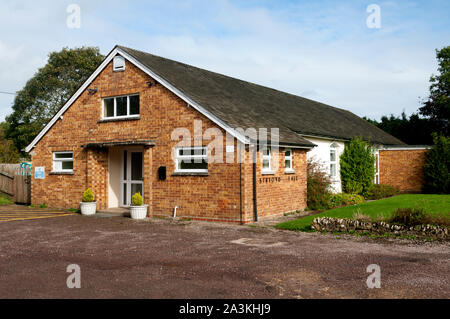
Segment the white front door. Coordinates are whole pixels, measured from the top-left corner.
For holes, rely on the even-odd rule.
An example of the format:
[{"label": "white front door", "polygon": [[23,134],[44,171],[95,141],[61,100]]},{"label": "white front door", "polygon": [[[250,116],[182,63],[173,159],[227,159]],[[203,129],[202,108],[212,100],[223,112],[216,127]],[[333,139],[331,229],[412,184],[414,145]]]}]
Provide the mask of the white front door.
[{"label": "white front door", "polygon": [[135,193],[140,192],[143,198],[144,185],[143,178],[143,151],[132,150],[122,150],[122,158],[121,181],[120,179],[121,187],[121,193],[120,206],[126,207],[131,205],[131,198]]}]

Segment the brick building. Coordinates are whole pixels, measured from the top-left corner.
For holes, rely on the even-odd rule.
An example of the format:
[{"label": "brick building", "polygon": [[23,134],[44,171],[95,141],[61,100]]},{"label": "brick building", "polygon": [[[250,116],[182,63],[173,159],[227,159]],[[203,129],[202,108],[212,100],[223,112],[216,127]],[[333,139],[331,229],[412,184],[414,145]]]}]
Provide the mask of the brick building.
[{"label": "brick building", "polygon": [[78,208],[84,190],[89,187],[93,190],[98,210],[129,206],[134,193],[141,192],[145,203],[149,205],[148,216],[170,216],[177,208],[177,216],[199,219],[245,223],[257,219],[306,208],[306,168],[307,152],[314,148],[318,150],[325,144],[325,161],[333,168],[327,149],[343,147],[343,142],[357,135],[380,145],[396,145],[402,142],[347,111],[289,94],[120,46],[116,46],[97,69],[53,118],[26,149],[31,154],[33,167],[44,175],[32,177],[32,205],[45,203],[51,207],[66,208]]}]

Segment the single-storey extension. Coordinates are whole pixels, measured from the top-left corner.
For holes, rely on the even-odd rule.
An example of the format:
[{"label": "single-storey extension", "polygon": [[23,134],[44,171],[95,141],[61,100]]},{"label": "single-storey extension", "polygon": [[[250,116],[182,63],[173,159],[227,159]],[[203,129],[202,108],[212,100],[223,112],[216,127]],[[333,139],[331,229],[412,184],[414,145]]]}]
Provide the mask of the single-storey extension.
[{"label": "single-storey extension", "polygon": [[121,46],[116,46],[95,71],[49,122],[25,150],[31,154],[33,166],[37,173],[33,175],[31,196],[33,205],[45,203],[51,207],[66,208],[78,208],[83,191],[87,188],[93,189],[98,209],[130,206],[132,195],[138,191],[142,194],[150,216],[171,216],[176,208],[177,215],[188,218],[242,223],[306,208],[306,159],[315,156],[325,162],[334,179],[336,191],[340,191],[339,168],[339,157],[346,141],[358,136],[374,144],[380,149],[401,145],[406,148],[402,142],[348,111],[297,96]]}]

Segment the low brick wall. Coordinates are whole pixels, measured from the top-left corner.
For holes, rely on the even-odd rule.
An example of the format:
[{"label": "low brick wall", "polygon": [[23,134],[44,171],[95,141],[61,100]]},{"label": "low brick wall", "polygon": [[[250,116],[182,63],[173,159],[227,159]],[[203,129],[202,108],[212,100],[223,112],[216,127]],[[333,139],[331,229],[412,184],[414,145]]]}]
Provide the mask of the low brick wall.
[{"label": "low brick wall", "polygon": [[410,235],[422,238],[444,239],[449,240],[448,228],[431,225],[419,225],[414,227],[410,227],[385,223],[387,222],[369,222],[347,219],[342,219],[326,217],[322,217],[320,218],[315,218],[312,224],[312,228],[317,231],[340,232],[347,232],[351,231],[360,232],[368,232],[374,234],[382,235],[386,233],[391,233],[395,235]]}]

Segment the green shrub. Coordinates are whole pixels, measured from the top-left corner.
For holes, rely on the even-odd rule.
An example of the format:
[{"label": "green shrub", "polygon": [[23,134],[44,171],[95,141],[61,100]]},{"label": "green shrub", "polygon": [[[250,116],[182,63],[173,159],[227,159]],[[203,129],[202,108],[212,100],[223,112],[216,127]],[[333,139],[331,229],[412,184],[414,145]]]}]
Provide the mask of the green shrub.
[{"label": "green shrub", "polygon": [[396,210],[388,220],[388,222],[396,224],[400,224],[408,226],[424,225],[428,224],[433,225],[437,225],[446,227],[450,227],[450,218],[447,216],[442,214],[440,215],[433,215],[426,213],[423,209],[413,208],[400,208]]},{"label": "green shrub", "polygon": [[136,193],[132,196],[132,202],[133,206],[142,206],[143,204],[143,199],[140,193],[140,192]]},{"label": "green shrub", "polygon": [[427,215],[423,209],[411,208],[399,208],[394,211],[392,215],[388,220],[389,223],[400,224],[404,225],[409,227],[418,225],[427,224],[429,219],[428,219]]},{"label": "green shrub", "polygon": [[365,201],[364,197],[360,195],[356,194],[339,193],[337,194],[331,194],[330,205],[332,207],[345,206],[350,205],[354,205],[362,203]]},{"label": "green shrub", "polygon": [[398,194],[399,193],[399,189],[393,186],[385,184],[375,184],[370,187],[368,191],[367,198],[370,199],[375,200],[393,196]]},{"label": "green shrub", "polygon": [[434,132],[433,137],[433,147],[426,154],[424,169],[424,177],[423,192],[427,193],[448,194],[450,193],[450,137],[438,136]]},{"label": "green shrub", "polygon": [[40,205],[40,208],[48,208],[47,204],[45,203],[44,203]]},{"label": "green shrub", "polygon": [[374,167],[375,159],[371,145],[359,138],[352,139],[348,144],[346,144],[344,151],[340,157],[340,171],[342,184],[344,192],[349,193],[357,193],[366,196],[369,188],[373,183],[375,171]]},{"label": "green shrub", "polygon": [[331,193],[330,192],[331,181],[326,171],[319,162],[315,160],[309,159],[307,162],[307,205],[309,210],[319,210],[328,209],[330,206]]},{"label": "green shrub", "polygon": [[93,202],[94,200],[94,195],[91,189],[89,188],[85,190],[82,197],[82,201],[85,202]]}]

